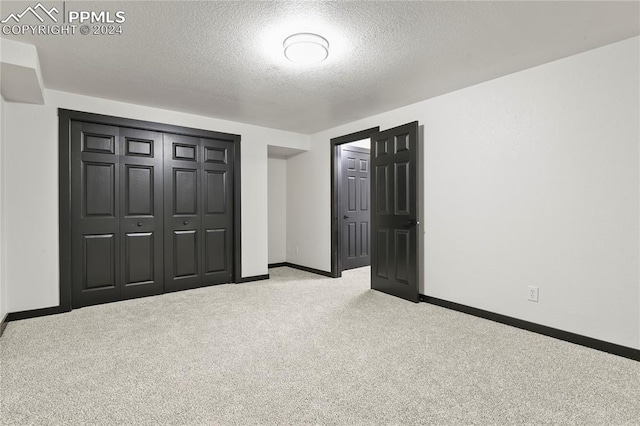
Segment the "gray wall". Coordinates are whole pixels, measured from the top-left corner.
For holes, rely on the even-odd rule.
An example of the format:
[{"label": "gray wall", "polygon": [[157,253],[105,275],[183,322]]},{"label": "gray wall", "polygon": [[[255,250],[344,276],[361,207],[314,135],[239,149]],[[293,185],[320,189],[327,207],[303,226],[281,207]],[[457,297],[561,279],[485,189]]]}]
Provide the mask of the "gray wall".
[{"label": "gray wall", "polygon": [[46,90],[45,105],[6,103],[6,123],[3,143],[5,159],[12,159],[4,162],[4,203],[2,210],[3,219],[12,225],[4,229],[3,242],[11,249],[6,251],[5,273],[7,309],[11,312],[44,308],[59,305],[58,199],[58,124],[57,109],[62,108],[238,134],[242,136],[241,216],[242,224],[242,277],[268,274],[268,204],[267,145],[302,150],[308,149],[309,137],[305,135],[178,112],[50,90]]},{"label": "gray wall", "polygon": [[287,262],[286,226],[287,222],[286,214],[287,207],[286,184],[287,177],[286,168],[287,160],[278,158],[268,158],[268,231],[268,238],[269,246],[268,261],[270,264],[275,263]]},{"label": "gray wall", "polygon": [[6,120],[5,116],[6,106],[4,98],[0,98],[0,321],[4,318],[7,313],[6,282],[5,275],[5,246],[6,244],[4,231],[5,225],[4,204],[5,192],[4,188],[5,182],[4,176],[5,172],[5,168],[4,164],[5,158],[4,153],[6,140],[5,136],[6,124]]},{"label": "gray wall", "polygon": [[[428,295],[635,348],[640,348],[639,151],[639,66],[640,38],[636,37],[372,117],[312,135],[310,151],[288,160],[288,239],[301,250],[290,255],[290,262],[330,271],[330,139],[376,126],[386,129],[416,120],[424,127],[425,152],[424,157],[424,264],[425,282],[422,292]],[[540,287],[540,300],[537,304],[526,300],[528,285]]]}]

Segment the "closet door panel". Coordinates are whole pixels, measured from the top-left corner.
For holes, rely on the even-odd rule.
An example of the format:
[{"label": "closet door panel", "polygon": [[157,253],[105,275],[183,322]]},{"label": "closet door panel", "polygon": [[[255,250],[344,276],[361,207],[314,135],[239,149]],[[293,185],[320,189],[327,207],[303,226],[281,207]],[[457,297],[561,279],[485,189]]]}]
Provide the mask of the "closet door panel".
[{"label": "closet door panel", "polygon": [[174,291],[199,287],[202,281],[202,272],[201,247],[202,243],[201,218],[200,212],[202,207],[201,192],[202,191],[200,161],[202,156],[200,152],[201,146],[199,138],[164,133],[164,203],[165,263],[164,267],[165,281],[165,291]]},{"label": "closet door panel", "polygon": [[119,223],[120,201],[120,148],[118,143],[120,131],[118,127],[73,121],[71,127],[71,186],[72,190],[71,207],[72,234],[71,239],[71,268],[72,308],[119,300],[122,282],[120,275],[120,240]]},{"label": "closet door panel", "polygon": [[162,133],[121,127],[120,132],[121,172],[121,200],[122,212],[120,219],[122,265],[120,270],[123,284],[121,294],[123,299],[159,294],[164,291],[163,266],[164,237],[163,220],[164,213]]},{"label": "closet door panel", "polygon": [[231,282],[233,274],[233,174],[233,143],[228,141],[212,139],[201,139],[203,157],[202,166],[202,221],[204,238],[202,245],[202,262],[205,267],[203,274],[203,285],[210,285]]}]

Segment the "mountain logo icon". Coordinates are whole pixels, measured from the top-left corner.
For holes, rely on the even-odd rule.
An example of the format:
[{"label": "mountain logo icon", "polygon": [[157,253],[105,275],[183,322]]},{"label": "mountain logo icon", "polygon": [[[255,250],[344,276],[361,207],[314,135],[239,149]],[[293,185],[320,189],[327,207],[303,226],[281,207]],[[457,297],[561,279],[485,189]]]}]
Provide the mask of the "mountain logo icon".
[{"label": "mountain logo icon", "polygon": [[0,23],[5,24],[12,20],[16,21],[14,23],[19,23],[22,18],[29,13],[36,17],[42,24],[45,21],[43,16],[48,16],[52,21],[58,23],[57,19],[52,13],[58,14],[59,12],[57,8],[53,7],[49,10],[40,3],[39,3],[34,7],[28,6],[23,12],[16,14],[12,13],[6,18],[0,22]]}]

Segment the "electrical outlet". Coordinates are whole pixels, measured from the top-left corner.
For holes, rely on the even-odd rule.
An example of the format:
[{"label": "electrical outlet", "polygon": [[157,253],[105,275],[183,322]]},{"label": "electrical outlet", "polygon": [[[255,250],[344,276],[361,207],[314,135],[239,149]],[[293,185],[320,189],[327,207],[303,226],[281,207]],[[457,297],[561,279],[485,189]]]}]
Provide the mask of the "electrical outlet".
[{"label": "electrical outlet", "polygon": [[535,286],[528,286],[528,293],[527,300],[535,302],[539,302],[539,288]]}]

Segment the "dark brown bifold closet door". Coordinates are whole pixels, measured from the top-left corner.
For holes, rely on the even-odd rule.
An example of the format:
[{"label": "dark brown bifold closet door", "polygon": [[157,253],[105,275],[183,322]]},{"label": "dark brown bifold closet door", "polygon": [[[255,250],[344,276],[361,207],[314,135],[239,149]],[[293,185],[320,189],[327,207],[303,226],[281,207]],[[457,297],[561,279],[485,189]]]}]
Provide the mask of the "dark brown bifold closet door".
[{"label": "dark brown bifold closet door", "polygon": [[112,126],[74,121],[72,125],[72,254],[72,285],[73,307],[77,307],[112,301],[161,293],[163,288],[162,263],[163,220],[162,215],[162,133],[119,128]]},{"label": "dark brown bifold closet door", "polygon": [[215,284],[232,282],[234,269],[234,215],[233,190],[234,140],[219,140],[85,122],[73,120],[71,126],[71,256],[72,308]]},{"label": "dark brown bifold closet door", "polygon": [[231,282],[233,270],[232,258],[233,254],[233,190],[233,142],[168,134],[164,134],[165,162],[165,291],[175,291],[207,285]]}]

